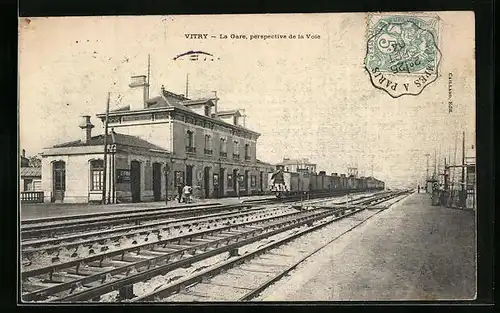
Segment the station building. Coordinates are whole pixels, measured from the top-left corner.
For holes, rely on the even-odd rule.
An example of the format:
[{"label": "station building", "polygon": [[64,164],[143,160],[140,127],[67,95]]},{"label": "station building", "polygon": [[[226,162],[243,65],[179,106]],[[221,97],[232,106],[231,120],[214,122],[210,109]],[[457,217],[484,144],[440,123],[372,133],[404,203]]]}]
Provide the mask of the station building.
[{"label": "station building", "polygon": [[[131,96],[119,109],[108,112],[109,133],[107,138],[103,135],[91,136],[93,126],[89,116],[82,116],[79,126],[82,130],[82,139],[56,145],[45,150],[42,155],[42,186],[46,202],[82,203],[103,200],[104,179],[106,182],[106,191],[104,195],[106,202],[116,203],[125,202],[158,201],[177,194],[177,186],[183,184],[192,186],[196,197],[211,198],[260,194],[267,192],[267,174],[273,170],[273,165],[259,161],[256,157],[257,140],[260,134],[240,125],[241,111],[217,111],[217,99],[192,99],[166,90],[163,86],[160,95],[149,98],[146,76],[133,76],[130,86]],[[107,163],[104,167],[104,148],[106,140],[108,148]],[[97,114],[97,118],[105,122],[106,114]]]},{"label": "station building", "polygon": [[282,170],[290,172],[293,172],[306,171],[310,173],[316,173],[316,171],[317,165],[309,162],[309,159],[305,158],[297,159],[283,158],[282,162],[276,164],[276,169],[278,170]]},{"label": "station building", "polygon": [[19,175],[20,181],[20,192],[39,191],[41,188],[41,168],[39,167],[30,166],[29,159],[25,156],[25,151],[23,148],[20,158],[20,171]]}]

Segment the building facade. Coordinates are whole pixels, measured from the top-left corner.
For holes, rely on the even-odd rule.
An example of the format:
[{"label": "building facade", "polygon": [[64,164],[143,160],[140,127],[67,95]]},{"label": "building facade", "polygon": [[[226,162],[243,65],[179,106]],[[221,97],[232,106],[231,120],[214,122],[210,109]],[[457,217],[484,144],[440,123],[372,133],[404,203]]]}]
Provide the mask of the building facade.
[{"label": "building facade", "polygon": [[[107,141],[112,150],[108,154],[106,166],[106,181],[104,198],[112,202],[132,202],[162,200],[176,195],[179,184],[193,186],[194,195],[201,198],[213,198],[229,196],[261,194],[267,192],[267,173],[273,170],[273,165],[256,160],[257,139],[261,135],[239,124],[239,110],[217,112],[217,99],[191,99],[162,89],[160,95],[152,98],[148,98],[148,86],[145,76],[134,76],[130,85],[132,96],[125,100],[129,104],[108,113],[108,124],[111,131]],[[79,202],[100,201],[102,197],[104,170],[104,135],[91,137],[92,124],[89,116],[85,116],[80,125],[83,131],[81,140],[51,147],[43,153],[43,186],[46,201]],[[105,122],[107,114],[97,114],[100,121]]]},{"label": "building facade", "polygon": [[316,173],[316,164],[310,163],[308,159],[307,158],[297,159],[283,158],[283,161],[277,164],[276,165],[276,169],[279,170],[283,170],[289,172],[293,172],[306,171],[310,173]]}]

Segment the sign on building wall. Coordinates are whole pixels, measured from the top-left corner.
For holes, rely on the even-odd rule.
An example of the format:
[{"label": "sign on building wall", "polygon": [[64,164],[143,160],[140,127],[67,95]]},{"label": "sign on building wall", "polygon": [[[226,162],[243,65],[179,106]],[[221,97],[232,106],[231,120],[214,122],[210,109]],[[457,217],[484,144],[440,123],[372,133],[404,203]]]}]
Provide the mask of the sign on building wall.
[{"label": "sign on building wall", "polygon": [[117,169],[116,172],[116,183],[129,183],[130,181],[130,170],[128,169]]}]

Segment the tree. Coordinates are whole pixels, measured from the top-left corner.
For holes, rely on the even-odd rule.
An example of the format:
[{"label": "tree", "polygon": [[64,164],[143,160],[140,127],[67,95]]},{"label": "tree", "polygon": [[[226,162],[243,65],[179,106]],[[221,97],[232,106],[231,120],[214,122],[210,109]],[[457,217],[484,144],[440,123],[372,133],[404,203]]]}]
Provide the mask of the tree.
[{"label": "tree", "polygon": [[29,166],[32,167],[41,167],[41,159],[37,156],[39,155],[33,155],[28,158],[29,160]]}]

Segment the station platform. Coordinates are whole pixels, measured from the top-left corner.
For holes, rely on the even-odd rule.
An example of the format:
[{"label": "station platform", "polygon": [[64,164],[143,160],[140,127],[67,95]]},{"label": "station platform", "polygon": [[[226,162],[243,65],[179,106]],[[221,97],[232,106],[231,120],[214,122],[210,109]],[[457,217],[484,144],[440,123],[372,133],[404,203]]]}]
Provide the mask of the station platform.
[{"label": "station platform", "polygon": [[165,204],[165,201],[153,202],[128,203],[118,204],[109,204],[105,205],[99,204],[75,204],[53,203],[27,204],[21,204],[20,209],[20,216],[21,220],[28,219],[75,215],[110,212],[129,210],[136,210],[154,208],[177,208],[190,207],[198,205],[223,204],[232,204],[241,203],[248,200],[262,200],[276,198],[271,195],[264,195],[262,196],[251,196],[233,197],[214,199],[194,199],[191,203],[187,204],[172,200]]},{"label": "station platform", "polygon": [[429,194],[414,193],[402,201],[386,210],[381,212],[331,243],[296,268],[289,276],[273,286],[261,300],[268,301],[373,301],[406,300],[465,300],[474,299],[476,294],[476,217],[474,211],[466,211],[431,205],[431,198]]}]

